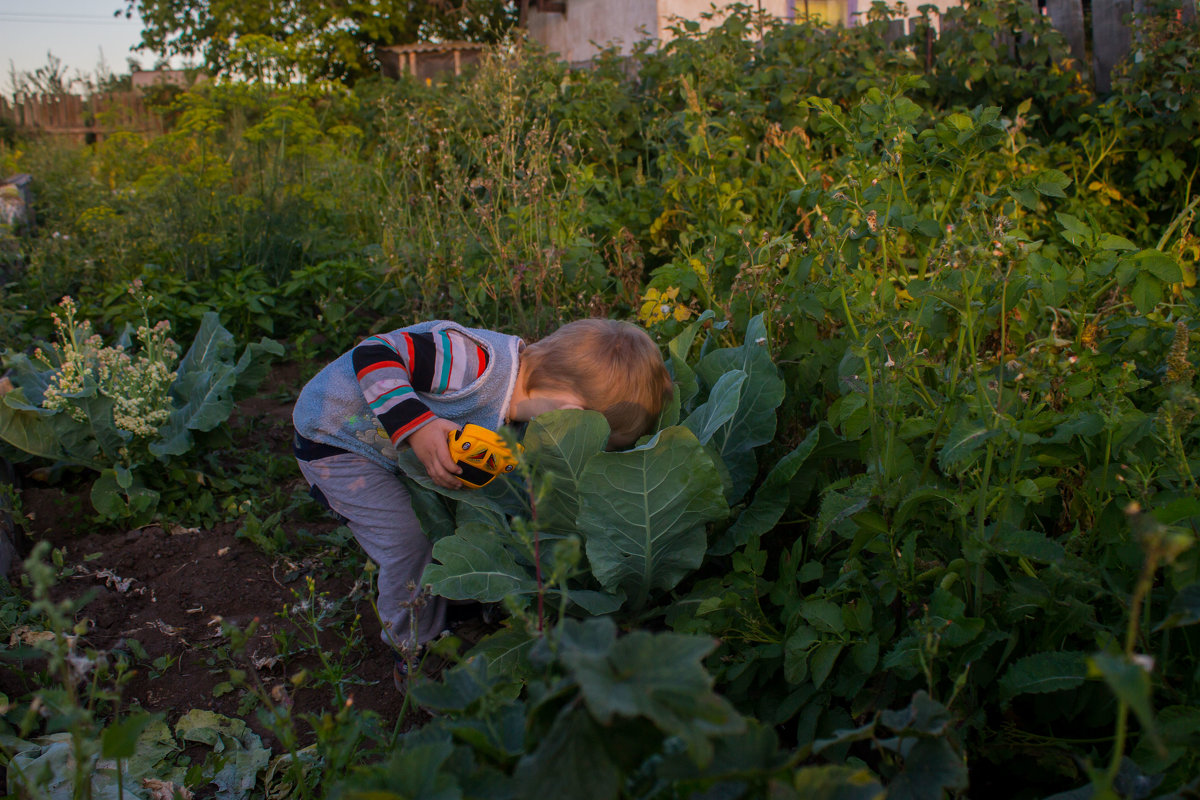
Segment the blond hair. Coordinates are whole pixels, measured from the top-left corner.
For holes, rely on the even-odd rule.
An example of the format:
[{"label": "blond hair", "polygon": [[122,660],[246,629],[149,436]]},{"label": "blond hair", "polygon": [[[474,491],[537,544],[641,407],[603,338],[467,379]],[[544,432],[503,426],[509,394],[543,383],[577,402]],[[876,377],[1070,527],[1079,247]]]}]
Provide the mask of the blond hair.
[{"label": "blond hair", "polygon": [[644,330],[630,323],[607,319],[585,319],[566,324],[545,338],[527,346],[521,356],[526,375],[525,390],[557,390],[574,392],[584,401],[585,408],[601,412],[610,426],[610,446],[627,447],[652,430],[663,407],[672,395],[673,386],[658,347]]}]

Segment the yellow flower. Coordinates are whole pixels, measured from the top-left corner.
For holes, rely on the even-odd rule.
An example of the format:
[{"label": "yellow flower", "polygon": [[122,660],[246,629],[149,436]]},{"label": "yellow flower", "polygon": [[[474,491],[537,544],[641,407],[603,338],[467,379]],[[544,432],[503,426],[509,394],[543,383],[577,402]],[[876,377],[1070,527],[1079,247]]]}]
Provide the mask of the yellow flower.
[{"label": "yellow flower", "polygon": [[647,289],[639,306],[638,318],[646,325],[653,325],[671,318],[681,321],[688,319],[692,313],[688,307],[677,302],[679,287],[670,287],[664,291],[653,287]]}]

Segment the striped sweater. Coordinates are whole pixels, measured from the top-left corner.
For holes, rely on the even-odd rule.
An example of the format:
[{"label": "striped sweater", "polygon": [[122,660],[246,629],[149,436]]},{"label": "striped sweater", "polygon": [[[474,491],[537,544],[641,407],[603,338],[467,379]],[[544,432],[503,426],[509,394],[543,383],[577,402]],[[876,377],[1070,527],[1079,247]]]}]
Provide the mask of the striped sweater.
[{"label": "striped sweater", "polygon": [[[319,445],[322,452],[339,451],[360,455],[383,467],[395,470],[397,449],[406,437],[436,416],[462,425],[470,423],[493,429],[503,426],[519,371],[521,338],[484,329],[467,328],[446,320],[432,320],[408,326],[363,341],[357,348],[348,350],[320,370],[302,389],[292,413],[298,442]],[[487,356],[481,359],[476,347],[482,347]]]},{"label": "striped sweater", "polygon": [[436,416],[416,393],[440,395],[458,391],[483,375],[488,363],[487,351],[460,331],[443,329],[422,333],[399,331],[369,337],[352,350],[352,364],[364,398],[394,445]]}]

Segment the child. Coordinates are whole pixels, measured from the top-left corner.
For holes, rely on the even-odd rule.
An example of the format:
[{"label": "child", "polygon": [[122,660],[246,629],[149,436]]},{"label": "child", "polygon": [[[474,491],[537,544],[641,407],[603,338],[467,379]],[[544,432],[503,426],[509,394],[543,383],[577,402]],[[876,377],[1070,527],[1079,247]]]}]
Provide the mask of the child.
[{"label": "child", "polygon": [[524,423],[541,412],[557,409],[590,409],[602,412],[610,425],[609,449],[626,448],[652,429],[673,388],[658,348],[645,332],[632,324],[600,318],[572,322],[527,347],[520,338],[486,330],[465,328],[448,321],[427,322],[370,337],[328,365],[304,387],[294,408],[295,455],[313,496],[345,520],[365,552],[378,566],[378,607],[385,642],[410,656],[439,634],[446,624],[446,602],[434,597],[417,612],[415,639],[409,615],[424,569],[431,559],[432,545],[420,527],[396,464],[397,447],[410,446],[435,484],[448,489],[462,488],[446,435],[469,422],[494,430],[506,423]]}]

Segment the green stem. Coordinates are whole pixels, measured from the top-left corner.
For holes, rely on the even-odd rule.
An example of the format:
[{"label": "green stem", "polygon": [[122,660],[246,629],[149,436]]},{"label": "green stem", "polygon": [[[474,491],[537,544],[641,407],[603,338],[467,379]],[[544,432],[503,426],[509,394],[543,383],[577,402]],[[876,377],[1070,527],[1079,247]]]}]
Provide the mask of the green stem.
[{"label": "green stem", "polygon": [[[987,452],[980,486],[977,491],[976,502],[976,525],[978,541],[981,546],[985,535],[985,521],[987,512],[986,501],[989,481],[995,453],[995,447],[990,442],[987,447]],[[975,566],[975,571],[973,591],[974,614],[978,616],[982,614],[983,604],[982,586],[984,570],[984,564],[982,558]]]},{"label": "green stem", "polygon": [[960,189],[966,173],[965,169],[960,168],[959,172],[946,199],[946,203],[938,217],[939,226],[943,225],[947,217],[952,206],[952,203]]},{"label": "green stem", "polygon": [[943,407],[937,423],[926,448],[926,452],[921,474],[918,485],[923,485],[927,479],[934,453],[936,452],[936,445],[944,428],[949,411],[952,403],[946,402]]},{"label": "green stem", "polygon": [[[1152,549],[1148,554],[1144,563],[1132,597],[1124,644],[1124,654],[1127,661],[1132,659],[1139,632],[1139,619],[1145,599],[1153,585],[1154,576],[1158,566],[1159,554]],[[1129,705],[1124,699],[1118,696],[1118,709],[1114,742],[1114,748],[1106,777],[1110,785],[1117,776],[1124,754],[1128,725]]]},{"label": "green stem", "polygon": [[839,287],[840,298],[844,312],[846,316],[847,323],[855,340],[859,340],[859,334],[849,307],[845,289],[845,285],[843,282]]},{"label": "green stem", "polygon": [[864,352],[863,356],[867,386],[867,408],[868,418],[873,422],[869,427],[871,437],[872,459],[879,469],[879,477],[881,481],[886,481],[886,462],[879,462],[880,451],[877,426],[875,422],[878,418],[875,407],[874,377],[869,353]]},{"label": "green stem", "polygon": [[1200,195],[1197,195],[1171,222],[1160,238],[1155,249],[1162,250],[1169,240],[1185,216],[1189,215],[1200,203]]}]

